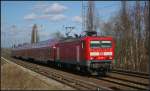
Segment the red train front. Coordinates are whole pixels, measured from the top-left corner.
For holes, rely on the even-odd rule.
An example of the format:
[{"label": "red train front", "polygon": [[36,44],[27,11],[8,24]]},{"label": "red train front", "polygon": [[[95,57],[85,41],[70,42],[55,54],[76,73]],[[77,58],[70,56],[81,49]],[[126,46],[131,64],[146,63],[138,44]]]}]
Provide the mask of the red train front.
[{"label": "red train front", "polygon": [[87,45],[86,43],[87,48],[86,51],[87,49],[87,54],[85,55],[87,55],[86,59],[88,70],[93,73],[93,72],[96,73],[94,72],[98,73],[96,72],[100,73],[98,72],[104,73],[110,70],[111,68],[111,64],[114,58],[114,43],[112,38],[110,37],[89,37],[86,39]]},{"label": "red train front", "polygon": [[62,64],[63,62],[63,65],[75,68],[81,71],[85,71],[94,74],[104,73],[110,70],[111,68],[111,64],[113,60],[114,56],[114,42],[112,38],[113,37],[91,37],[87,36],[80,39],[76,39],[64,41],[56,45],[56,62]]}]

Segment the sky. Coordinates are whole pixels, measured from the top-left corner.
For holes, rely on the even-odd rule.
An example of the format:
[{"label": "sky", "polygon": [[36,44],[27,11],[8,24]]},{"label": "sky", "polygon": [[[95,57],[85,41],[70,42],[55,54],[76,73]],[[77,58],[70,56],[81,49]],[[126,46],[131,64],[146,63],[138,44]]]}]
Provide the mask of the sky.
[{"label": "sky", "polygon": [[[1,47],[10,47],[14,44],[19,44],[26,43],[24,42],[30,43],[31,39],[31,34],[32,26],[37,23],[40,40],[41,41],[51,38],[52,34],[58,31],[62,33],[64,35],[66,31],[64,27],[68,27],[72,26],[76,28],[71,32],[72,36],[75,33],[79,34],[83,32],[82,27],[82,1],[1,1]],[[121,2],[119,1],[95,1],[96,12],[97,12],[101,21],[106,22],[111,18],[111,16],[115,15],[120,9]],[[84,5],[86,5],[86,2],[84,2]]]}]

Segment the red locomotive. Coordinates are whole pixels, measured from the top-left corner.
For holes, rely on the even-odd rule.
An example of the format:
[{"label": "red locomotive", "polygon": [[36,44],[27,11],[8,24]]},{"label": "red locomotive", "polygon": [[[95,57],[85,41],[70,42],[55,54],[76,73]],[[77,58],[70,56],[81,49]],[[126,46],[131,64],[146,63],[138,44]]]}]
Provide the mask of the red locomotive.
[{"label": "red locomotive", "polygon": [[47,62],[50,64],[56,65],[60,67],[74,68],[79,70],[82,71],[86,72],[99,74],[100,73],[105,73],[111,69],[111,65],[113,61],[114,57],[114,42],[112,37],[107,37],[89,36],[85,36],[87,37],[77,38],[73,38],[61,40],[50,40],[44,41],[34,44],[30,44],[15,48],[12,51],[12,55],[16,57],[20,57],[22,58],[38,60],[42,61]]}]

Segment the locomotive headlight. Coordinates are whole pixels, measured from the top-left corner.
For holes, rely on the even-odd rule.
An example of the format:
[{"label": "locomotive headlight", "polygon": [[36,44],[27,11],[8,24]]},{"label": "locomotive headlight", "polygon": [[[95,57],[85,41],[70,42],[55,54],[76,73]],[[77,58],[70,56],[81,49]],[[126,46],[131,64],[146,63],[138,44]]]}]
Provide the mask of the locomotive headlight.
[{"label": "locomotive headlight", "polygon": [[54,49],[57,47],[53,46]]},{"label": "locomotive headlight", "polygon": [[90,56],[99,56],[99,52],[90,52]]},{"label": "locomotive headlight", "polygon": [[104,52],[104,55],[107,56],[111,56],[112,54],[112,52]]},{"label": "locomotive headlight", "polygon": [[112,59],[111,55],[110,57],[109,55],[109,59]]},{"label": "locomotive headlight", "polygon": [[90,59],[93,60],[95,58],[91,57]]}]

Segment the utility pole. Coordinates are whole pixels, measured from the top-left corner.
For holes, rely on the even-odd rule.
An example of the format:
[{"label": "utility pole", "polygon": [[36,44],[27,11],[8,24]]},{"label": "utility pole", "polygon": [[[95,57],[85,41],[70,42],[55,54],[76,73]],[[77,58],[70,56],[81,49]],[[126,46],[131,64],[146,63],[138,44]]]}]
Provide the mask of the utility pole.
[{"label": "utility pole", "polygon": [[86,32],[85,30],[87,36],[90,36],[97,35],[96,28],[96,20],[95,7],[94,1],[88,1],[88,4],[86,12],[86,17],[85,14],[85,10],[83,9],[85,9],[83,5],[83,1],[82,4],[82,14],[83,22],[82,27],[85,27],[86,28]]},{"label": "utility pole", "polygon": [[88,1],[88,5],[87,18],[87,23],[86,21],[87,25],[87,31],[95,31],[94,22],[94,14],[95,10],[94,12],[95,7],[94,6],[94,2],[92,1]]}]

